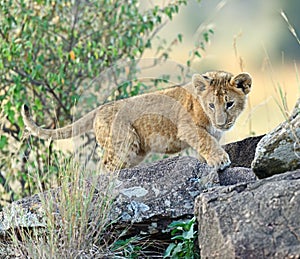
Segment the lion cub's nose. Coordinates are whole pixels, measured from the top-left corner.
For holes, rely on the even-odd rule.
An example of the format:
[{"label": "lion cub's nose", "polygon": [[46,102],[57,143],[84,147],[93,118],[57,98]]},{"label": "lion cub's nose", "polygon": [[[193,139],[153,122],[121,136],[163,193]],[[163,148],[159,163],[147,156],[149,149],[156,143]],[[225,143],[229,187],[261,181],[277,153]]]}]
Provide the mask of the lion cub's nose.
[{"label": "lion cub's nose", "polygon": [[217,128],[222,129],[226,128],[226,124],[216,124],[217,126]]},{"label": "lion cub's nose", "polygon": [[227,117],[225,114],[220,112],[221,113],[217,113],[215,119],[217,127],[221,127],[226,125]]}]

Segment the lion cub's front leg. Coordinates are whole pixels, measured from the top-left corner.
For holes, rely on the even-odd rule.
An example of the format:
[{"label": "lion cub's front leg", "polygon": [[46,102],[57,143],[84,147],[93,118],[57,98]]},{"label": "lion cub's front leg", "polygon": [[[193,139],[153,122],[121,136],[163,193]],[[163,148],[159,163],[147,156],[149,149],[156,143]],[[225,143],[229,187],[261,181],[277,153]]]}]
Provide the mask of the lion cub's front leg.
[{"label": "lion cub's front leg", "polygon": [[229,156],[220,145],[216,139],[212,136],[205,130],[203,129],[199,129],[198,136],[198,142],[196,148],[197,152],[206,160],[207,164],[217,169],[223,170],[224,169],[230,165],[231,163]]},{"label": "lion cub's front leg", "polygon": [[229,166],[231,163],[229,156],[218,143],[218,147],[213,148],[206,156],[202,155],[207,158],[205,158],[208,164],[209,165],[214,167],[214,168],[222,170]]},{"label": "lion cub's front leg", "polygon": [[217,140],[204,129],[198,128],[196,131],[185,134],[182,136],[180,138],[197,151],[200,157],[204,158],[209,166],[222,170],[229,166],[231,163],[229,156],[220,145]]}]

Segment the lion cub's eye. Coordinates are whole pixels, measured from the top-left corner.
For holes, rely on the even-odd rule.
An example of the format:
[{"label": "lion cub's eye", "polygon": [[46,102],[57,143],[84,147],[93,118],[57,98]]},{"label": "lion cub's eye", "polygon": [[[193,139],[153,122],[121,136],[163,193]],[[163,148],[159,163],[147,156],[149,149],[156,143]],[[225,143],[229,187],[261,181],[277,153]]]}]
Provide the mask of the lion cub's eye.
[{"label": "lion cub's eye", "polygon": [[213,110],[215,107],[216,106],[212,103],[209,103],[209,107]]},{"label": "lion cub's eye", "polygon": [[226,105],[226,109],[229,109],[233,107],[234,103],[233,101],[229,101],[231,102],[227,102]]}]

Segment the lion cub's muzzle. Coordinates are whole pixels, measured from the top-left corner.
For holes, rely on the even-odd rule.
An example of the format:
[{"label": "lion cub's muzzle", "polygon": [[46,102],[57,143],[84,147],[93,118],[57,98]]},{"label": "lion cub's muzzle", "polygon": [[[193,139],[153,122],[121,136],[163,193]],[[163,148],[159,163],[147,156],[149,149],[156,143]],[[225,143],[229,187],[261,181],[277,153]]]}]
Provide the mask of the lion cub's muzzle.
[{"label": "lion cub's muzzle", "polygon": [[227,130],[231,128],[233,126],[234,122],[235,121],[228,121],[228,116],[226,112],[221,112],[216,114],[215,113],[215,118],[214,123],[213,123],[216,128],[222,130]]}]

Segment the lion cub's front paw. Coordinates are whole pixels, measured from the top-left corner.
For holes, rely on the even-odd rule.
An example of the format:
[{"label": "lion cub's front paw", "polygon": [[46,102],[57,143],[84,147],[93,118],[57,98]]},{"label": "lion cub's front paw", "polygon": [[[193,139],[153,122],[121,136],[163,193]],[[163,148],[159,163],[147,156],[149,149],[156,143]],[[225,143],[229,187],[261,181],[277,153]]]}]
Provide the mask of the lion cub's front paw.
[{"label": "lion cub's front paw", "polygon": [[209,166],[211,166],[217,169],[218,170],[222,170],[229,166],[231,163],[229,156],[223,149],[219,149],[218,151],[211,154],[211,157],[207,158],[207,162]]}]

